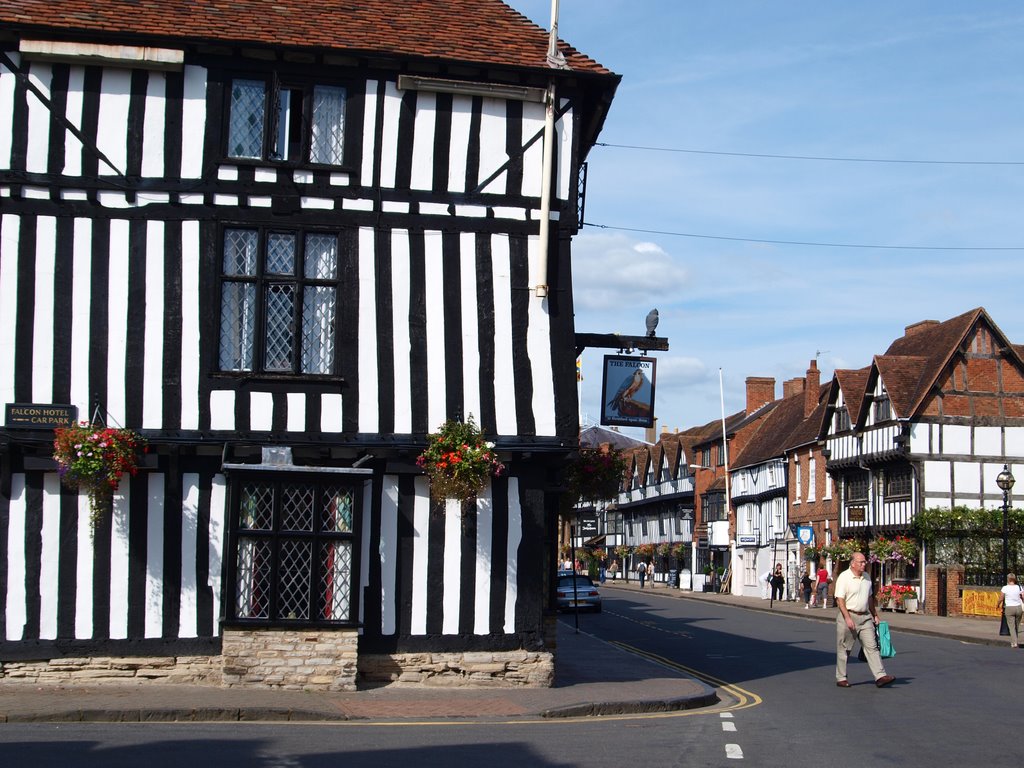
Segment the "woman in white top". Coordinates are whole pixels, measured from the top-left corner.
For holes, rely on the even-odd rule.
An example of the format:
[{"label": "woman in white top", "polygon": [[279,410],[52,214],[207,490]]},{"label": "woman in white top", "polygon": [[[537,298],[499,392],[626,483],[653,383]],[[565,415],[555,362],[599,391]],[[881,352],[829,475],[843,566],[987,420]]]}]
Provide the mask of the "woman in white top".
[{"label": "woman in white top", "polygon": [[1004,611],[1007,625],[1010,631],[1011,648],[1018,648],[1018,637],[1024,605],[1022,605],[1022,591],[1014,574],[1007,574],[1007,584],[1001,588],[1001,593],[996,606]]}]

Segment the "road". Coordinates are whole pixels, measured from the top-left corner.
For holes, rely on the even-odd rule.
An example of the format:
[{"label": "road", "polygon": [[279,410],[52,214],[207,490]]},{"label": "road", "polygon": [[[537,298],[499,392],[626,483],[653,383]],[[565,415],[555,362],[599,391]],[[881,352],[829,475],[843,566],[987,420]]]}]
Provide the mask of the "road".
[{"label": "road", "polygon": [[1022,730],[1017,712],[1024,688],[1024,652],[907,634],[893,636],[898,654],[886,664],[898,681],[888,689],[875,689],[865,664],[851,660],[849,690],[834,686],[834,624],[801,617],[781,616],[703,601],[669,598],[655,590],[644,593],[607,591],[604,614],[581,617],[580,629],[682,668],[720,687],[721,707],[680,713],[575,721],[432,722],[384,725],[353,722],[310,725],[241,723],[221,724],[61,724],[0,726],[0,764],[33,768],[49,766],[199,766],[276,768],[485,766],[622,768],[642,765],[650,768],[739,765],[873,768],[877,766],[1018,766]]}]

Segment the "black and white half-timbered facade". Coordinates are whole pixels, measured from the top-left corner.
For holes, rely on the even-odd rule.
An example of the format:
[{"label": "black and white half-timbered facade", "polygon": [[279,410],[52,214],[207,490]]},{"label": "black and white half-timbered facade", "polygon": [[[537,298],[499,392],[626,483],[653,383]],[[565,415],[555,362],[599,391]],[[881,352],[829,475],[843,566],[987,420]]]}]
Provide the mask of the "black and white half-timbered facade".
[{"label": "black and white half-timbered facade", "polygon": [[[52,458],[52,428],[5,422],[0,437],[0,677],[98,672],[243,684],[346,688],[363,679],[424,680],[432,676],[549,685],[552,671],[547,567],[554,552],[560,467],[578,438],[569,240],[576,230],[580,170],[614,94],[619,77],[562,43],[550,53],[548,34],[498,0],[311,2],[114,0],[11,0],[0,8],[0,394],[5,406],[60,407],[141,433],[151,448],[141,472],[122,481],[110,510],[91,531],[87,498],[62,485]],[[509,469],[466,505],[434,503],[414,459],[443,420],[474,417]]]},{"label": "black and white half-timbered facade", "polygon": [[[835,372],[820,435],[839,496],[838,531],[841,537],[866,540],[876,535],[909,535],[914,517],[924,508],[999,508],[1004,497],[995,480],[1005,465],[1017,475],[1024,453],[1024,361],[1020,346],[1010,342],[982,307],[942,322],[929,321],[913,324],[865,369]],[[928,552],[923,553],[903,576],[921,580],[922,589],[927,588],[922,575]]]}]

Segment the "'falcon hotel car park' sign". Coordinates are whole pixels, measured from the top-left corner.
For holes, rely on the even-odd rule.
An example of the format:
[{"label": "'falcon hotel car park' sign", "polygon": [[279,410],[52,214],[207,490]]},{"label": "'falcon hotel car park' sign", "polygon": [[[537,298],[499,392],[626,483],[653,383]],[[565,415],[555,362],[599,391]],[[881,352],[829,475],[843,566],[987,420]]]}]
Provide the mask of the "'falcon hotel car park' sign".
[{"label": "'falcon hotel car park' sign", "polygon": [[5,426],[9,428],[42,429],[51,429],[68,426],[75,423],[77,416],[77,407],[73,405],[49,404],[8,403],[5,410]]}]

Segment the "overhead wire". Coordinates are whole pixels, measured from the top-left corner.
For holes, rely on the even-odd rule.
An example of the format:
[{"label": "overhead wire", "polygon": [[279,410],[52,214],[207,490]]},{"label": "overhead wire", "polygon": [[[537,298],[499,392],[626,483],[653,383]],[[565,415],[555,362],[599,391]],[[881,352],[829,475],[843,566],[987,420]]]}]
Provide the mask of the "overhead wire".
[{"label": "overhead wire", "polygon": [[849,157],[778,154],[703,150],[683,148],[663,147],[597,142],[596,146],[644,151],[755,158],[809,161],[867,163],[900,164],[945,165],[1013,166],[1024,166],[1024,161],[947,160]]},{"label": "overhead wire", "polygon": [[704,239],[767,244],[839,248],[862,249],[931,251],[1024,251],[1024,246],[930,246],[838,243],[757,238],[734,237],[649,229],[624,227],[584,221],[584,226],[608,230],[613,230],[656,235]]},{"label": "overhead wire", "polygon": [[[1024,246],[951,246],[891,245],[864,243],[844,243],[740,237],[627,227],[583,221],[585,227],[654,235],[777,245],[861,249],[921,251],[985,251],[992,252],[1024,250]],[[595,146],[633,150],[719,156],[806,161],[935,165],[986,166],[1024,166],[1024,161],[929,160],[797,155],[718,151],[597,142]]]}]

